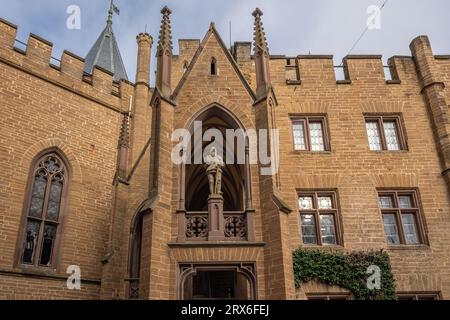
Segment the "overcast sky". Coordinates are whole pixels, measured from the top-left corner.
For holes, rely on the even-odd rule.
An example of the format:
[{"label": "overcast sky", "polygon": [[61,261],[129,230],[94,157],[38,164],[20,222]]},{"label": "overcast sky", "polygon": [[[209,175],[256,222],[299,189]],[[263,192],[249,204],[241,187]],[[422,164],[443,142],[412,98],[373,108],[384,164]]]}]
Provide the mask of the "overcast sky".
[{"label": "overcast sky", "polygon": [[[136,49],[135,36],[147,26],[147,30],[157,42],[160,19],[160,9],[167,4],[172,10],[172,25],[175,51],[177,53],[177,38],[203,38],[212,20],[216,26],[225,42],[229,44],[229,20],[232,24],[231,41],[251,41],[253,31],[253,18],[251,14],[255,7],[261,8],[264,13],[263,19],[271,54],[297,55],[302,54],[334,54],[335,64],[339,64],[366,27],[368,17],[367,10],[370,5],[381,6],[385,0],[188,0],[115,0],[116,5],[120,8],[120,16],[115,16],[113,26],[130,80],[135,80]],[[84,57],[104,27],[110,0],[0,0],[0,16],[19,26],[18,38],[26,42],[29,32],[34,33],[54,43],[53,55],[58,58],[65,49]],[[352,52],[354,54],[382,54],[385,62],[391,55],[410,55],[409,44],[414,37],[425,34],[430,37],[435,54],[450,54],[450,0],[389,0],[381,13],[381,28],[368,31]],[[66,12],[69,5],[78,5],[81,10],[81,28],[73,30],[67,29],[66,22],[69,16]]]}]

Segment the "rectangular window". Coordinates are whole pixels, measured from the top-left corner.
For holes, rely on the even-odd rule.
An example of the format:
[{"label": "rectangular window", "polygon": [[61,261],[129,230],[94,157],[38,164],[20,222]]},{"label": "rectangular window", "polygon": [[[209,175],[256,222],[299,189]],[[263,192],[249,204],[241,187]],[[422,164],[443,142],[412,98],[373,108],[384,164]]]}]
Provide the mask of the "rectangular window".
[{"label": "rectangular window", "polygon": [[293,130],[294,149],[302,151],[328,151],[330,150],[326,124],[326,120],[325,116],[309,116],[292,119]]},{"label": "rectangular window", "polygon": [[336,198],[336,193],[332,191],[326,192],[307,192],[299,194],[300,221],[301,221],[302,240],[305,245],[336,245],[340,244],[337,203]]},{"label": "rectangular window", "polygon": [[413,191],[392,191],[384,192],[379,192],[379,205],[381,210],[386,238],[388,243],[392,245],[397,245],[402,244],[411,245],[422,244],[424,237],[422,230],[420,216],[420,210],[418,204],[416,193]]},{"label": "rectangular window", "polygon": [[406,150],[406,144],[401,125],[400,116],[366,116],[366,128],[370,150],[375,151],[379,151],[384,150],[393,151]]},{"label": "rectangular window", "polygon": [[399,293],[397,294],[398,300],[440,300],[440,298],[439,293]]}]

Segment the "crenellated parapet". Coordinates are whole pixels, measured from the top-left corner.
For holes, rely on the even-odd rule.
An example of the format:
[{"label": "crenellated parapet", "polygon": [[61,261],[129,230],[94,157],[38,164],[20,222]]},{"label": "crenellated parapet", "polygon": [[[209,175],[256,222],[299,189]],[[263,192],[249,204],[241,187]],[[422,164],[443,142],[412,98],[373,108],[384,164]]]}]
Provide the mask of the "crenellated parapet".
[{"label": "crenellated parapet", "polygon": [[270,64],[272,76],[272,83],[278,86],[283,85],[294,86],[307,85],[334,86],[337,85],[353,85],[357,86],[362,85],[400,85],[404,81],[417,83],[418,77],[412,56],[394,56],[388,59],[386,64],[384,64],[381,55],[349,55],[344,57],[341,64],[335,65],[332,55],[300,55],[293,57],[289,57],[282,55],[270,55]]},{"label": "crenellated parapet", "polygon": [[[30,34],[24,50],[16,47],[17,26],[5,20],[0,19],[0,63],[2,63],[48,82],[94,101],[116,111],[121,111],[128,108],[128,100],[133,91],[134,84],[126,80],[114,81],[112,73],[100,67],[95,66],[91,75],[84,74],[84,59],[68,51],[64,50],[60,59],[56,59],[52,57],[53,43],[34,34]],[[59,61],[59,66],[54,63],[54,60]]]}]

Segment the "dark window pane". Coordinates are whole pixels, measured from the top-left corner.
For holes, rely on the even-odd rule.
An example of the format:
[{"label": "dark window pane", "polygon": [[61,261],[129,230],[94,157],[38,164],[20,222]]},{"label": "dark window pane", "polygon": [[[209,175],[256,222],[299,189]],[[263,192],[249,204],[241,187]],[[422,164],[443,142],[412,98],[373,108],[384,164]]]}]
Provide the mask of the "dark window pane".
[{"label": "dark window pane", "polygon": [[336,232],[335,227],[334,216],[332,215],[320,215],[320,223],[321,231],[322,243],[325,244],[335,244],[337,243],[336,238]]},{"label": "dark window pane", "polygon": [[401,215],[406,244],[419,244],[419,240],[417,230],[415,218],[415,214],[406,213],[408,214],[403,214]]},{"label": "dark window pane", "polygon": [[40,228],[40,222],[32,221],[29,220],[27,223],[26,231],[25,233],[24,248],[22,256],[22,263],[33,264],[36,251],[36,248],[39,236]]},{"label": "dark window pane", "polygon": [[389,244],[399,244],[400,242],[399,238],[397,225],[395,215],[393,214],[383,214],[383,218],[384,228],[387,240]]},{"label": "dark window pane", "polygon": [[53,173],[60,171],[61,169],[60,161],[56,158],[54,156],[50,156],[44,161],[44,165],[48,172]]},{"label": "dark window pane", "polygon": [[301,222],[303,244],[317,244],[316,228],[314,215],[301,215]]},{"label": "dark window pane", "polygon": [[40,261],[40,265],[47,266],[49,266],[51,262],[51,258],[53,246],[56,235],[56,226],[46,224],[44,228],[44,237],[42,247],[41,257]]},{"label": "dark window pane", "polygon": [[419,296],[418,295],[417,300],[438,300],[438,297],[436,296]]},{"label": "dark window pane", "polygon": [[47,182],[46,172],[44,170],[40,170],[36,175],[33,185],[32,196],[30,205],[29,216],[34,217],[41,218],[42,214],[44,199]]},{"label": "dark window pane", "polygon": [[60,205],[61,196],[63,185],[62,179],[63,180],[62,176],[58,174],[53,177],[50,192],[48,205],[46,218],[49,220],[56,221],[58,220]]}]

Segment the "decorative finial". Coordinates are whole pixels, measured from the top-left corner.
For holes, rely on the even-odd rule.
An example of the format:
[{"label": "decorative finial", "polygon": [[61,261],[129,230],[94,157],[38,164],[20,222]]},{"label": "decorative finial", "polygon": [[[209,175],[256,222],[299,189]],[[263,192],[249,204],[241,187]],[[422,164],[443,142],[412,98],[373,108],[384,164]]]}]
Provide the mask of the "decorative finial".
[{"label": "decorative finial", "polygon": [[257,16],[261,17],[263,14],[263,12],[258,8],[256,8],[252,14],[254,17],[258,17]]},{"label": "decorative finial", "polygon": [[119,142],[119,148],[123,147],[124,148],[128,148],[129,146],[129,128],[130,116],[130,112],[127,112],[123,114],[123,119],[120,133]]},{"label": "decorative finial", "polygon": [[173,12],[166,6],[160,11],[163,16],[161,23],[161,27],[159,35],[159,41],[158,45],[159,49],[165,49],[172,50],[172,40],[171,27],[170,14]]},{"label": "decorative finial", "polygon": [[118,7],[115,5],[114,4],[114,0],[111,0],[110,5],[109,11],[108,12],[108,16],[107,23],[108,25],[112,25],[112,22],[114,13],[117,13],[115,14],[120,15],[120,11]]},{"label": "decorative finial", "polygon": [[261,17],[264,13],[258,8],[256,8],[252,15],[255,17],[254,34],[254,44],[255,48],[258,47],[264,51],[268,51],[268,47],[262,22]]}]

